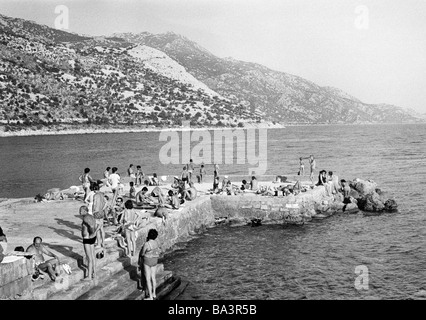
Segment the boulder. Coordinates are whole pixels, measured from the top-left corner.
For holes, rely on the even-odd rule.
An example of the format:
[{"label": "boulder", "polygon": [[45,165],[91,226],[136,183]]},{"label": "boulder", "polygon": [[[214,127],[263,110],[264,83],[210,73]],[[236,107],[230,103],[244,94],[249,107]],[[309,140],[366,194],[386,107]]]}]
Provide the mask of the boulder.
[{"label": "boulder", "polygon": [[398,210],[398,206],[395,200],[391,199],[389,199],[385,201],[384,206],[384,210],[387,212],[396,212]]},{"label": "boulder", "polygon": [[364,210],[362,211],[377,212],[382,211],[385,207],[378,194],[376,193],[372,193],[374,194],[367,194],[367,195],[363,197],[358,199],[358,205],[359,209]]},{"label": "boulder", "polygon": [[360,210],[359,209],[356,203],[348,203],[350,204],[346,204],[343,208],[343,212],[348,213],[356,213]]},{"label": "boulder", "polygon": [[[357,200],[358,208],[363,211],[370,212],[393,212],[397,211],[397,204],[395,200],[391,199],[386,199],[385,194],[381,189],[377,188],[377,184],[372,180],[366,180],[356,179],[350,183],[352,189],[351,192],[351,196]],[[355,201],[352,202],[356,203]]]},{"label": "boulder", "polygon": [[[360,198],[368,194],[372,193],[376,193],[377,183],[376,183],[372,180],[366,180],[356,179],[350,183],[350,185],[354,190],[358,192]],[[356,197],[354,196],[354,198],[358,198]]]}]

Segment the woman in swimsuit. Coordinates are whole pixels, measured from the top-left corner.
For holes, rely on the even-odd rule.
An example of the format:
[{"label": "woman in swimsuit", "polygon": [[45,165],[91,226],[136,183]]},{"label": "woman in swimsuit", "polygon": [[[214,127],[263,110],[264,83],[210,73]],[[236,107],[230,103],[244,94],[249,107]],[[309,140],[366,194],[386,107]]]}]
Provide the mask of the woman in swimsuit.
[{"label": "woman in swimsuit", "polygon": [[83,205],[80,209],[80,215],[82,215],[82,234],[84,250],[88,261],[88,274],[86,278],[94,280],[96,273],[96,265],[95,252],[94,245],[96,241],[96,235],[101,225],[97,225],[95,219],[92,215],[88,214],[87,207]]},{"label": "woman in swimsuit", "polygon": [[156,229],[149,229],[147,239],[139,254],[139,264],[141,271],[144,270],[145,277],[147,284],[149,296],[148,300],[152,300],[156,298],[156,271],[160,250],[159,246],[156,240],[158,233]]},{"label": "woman in swimsuit", "polygon": [[132,200],[127,200],[125,203],[125,208],[124,212],[122,216],[122,221],[123,227],[125,231],[126,240],[128,245],[128,249],[126,254],[129,256],[133,256],[135,254],[136,244],[136,234],[135,232],[138,226],[139,216],[133,208],[133,204]]}]

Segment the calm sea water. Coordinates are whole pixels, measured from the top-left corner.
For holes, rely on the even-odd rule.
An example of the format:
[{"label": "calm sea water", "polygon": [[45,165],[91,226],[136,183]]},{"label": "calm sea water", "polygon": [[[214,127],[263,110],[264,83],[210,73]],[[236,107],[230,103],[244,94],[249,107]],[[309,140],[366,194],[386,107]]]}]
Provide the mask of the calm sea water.
[{"label": "calm sea water", "polygon": [[[426,174],[426,125],[371,125],[365,126],[305,126],[268,130],[267,143],[268,174],[288,174],[298,172],[298,156],[316,155],[318,169],[334,170],[340,178],[353,179],[357,177],[375,180],[388,195],[396,199],[400,209],[399,213],[373,217],[337,215],[320,222],[314,222],[301,227],[286,228],[281,226],[241,227],[220,227],[211,229],[179,250],[165,257],[165,268],[191,282],[181,298],[190,299],[290,299],[307,298],[328,299],[365,298],[369,296],[393,299],[406,297],[426,286],[425,217],[424,213]],[[2,166],[2,185],[0,197],[29,197],[53,187],[65,188],[79,183],[78,177],[84,167],[92,168],[92,176],[100,178],[106,166],[117,166],[123,175],[130,163],[141,164],[146,173],[156,172],[160,175],[180,173],[182,164],[164,165],[159,162],[159,150],[167,142],[159,141],[159,133],[130,133],[126,134],[97,134],[0,138],[0,162]],[[355,266],[366,265],[369,271],[369,291],[359,291],[354,288]],[[220,166],[223,174],[247,174],[248,165],[225,165]],[[207,166],[208,173],[212,173],[212,166]]]}]

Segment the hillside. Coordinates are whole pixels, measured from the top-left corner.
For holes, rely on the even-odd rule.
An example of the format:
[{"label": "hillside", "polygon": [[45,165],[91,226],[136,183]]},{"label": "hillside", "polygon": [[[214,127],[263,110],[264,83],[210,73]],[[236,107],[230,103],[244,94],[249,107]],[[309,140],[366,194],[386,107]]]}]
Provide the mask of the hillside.
[{"label": "hillside", "polygon": [[88,37],[53,29],[33,22],[0,15],[0,122],[6,132],[28,128],[54,127],[63,124],[108,126],[157,127],[176,127],[189,120],[192,126],[206,127],[219,126],[246,126],[250,123],[269,122],[286,124],[295,123],[376,123],[424,121],[424,116],[395,106],[366,104],[336,88],[322,87],[300,77],[272,70],[256,63],[244,62],[229,58],[219,58],[189,39],[171,32],[155,35],[149,33],[133,34],[117,34],[107,37]]},{"label": "hillside", "polygon": [[259,112],[264,119],[274,120],[285,123],[372,123],[415,122],[424,121],[424,117],[399,107],[385,104],[376,105],[364,103],[339,89],[330,87],[321,87],[312,82],[297,76],[272,70],[261,65],[254,63],[240,61],[230,58],[219,58],[189,39],[171,32],[163,34],[152,34],[144,32],[139,34],[124,33],[113,35],[134,43],[143,44],[155,48],[164,52],[183,66],[198,79],[218,93],[235,101],[241,101],[246,104],[250,110]]},{"label": "hillside", "polygon": [[8,124],[6,130],[19,129],[19,126],[47,126],[59,123],[77,123],[113,125],[121,124],[163,127],[181,125],[182,121],[190,121],[193,126],[243,126],[245,122],[254,122],[260,119],[257,116],[244,111],[242,105],[224,98],[210,89],[191,75],[180,65],[158,50],[112,38],[99,37],[95,38],[86,38],[60,32],[31,23],[0,16],[0,102],[1,106],[0,121]]}]

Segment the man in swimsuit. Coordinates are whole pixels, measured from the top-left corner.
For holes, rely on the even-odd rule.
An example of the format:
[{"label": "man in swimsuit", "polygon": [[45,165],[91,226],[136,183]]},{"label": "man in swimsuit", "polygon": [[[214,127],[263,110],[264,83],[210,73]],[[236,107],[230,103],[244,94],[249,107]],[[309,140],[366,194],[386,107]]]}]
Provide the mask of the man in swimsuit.
[{"label": "man in swimsuit", "polygon": [[[57,279],[55,278],[60,274],[56,268],[60,265],[59,257],[45,247],[42,243],[42,238],[38,236],[33,239],[33,244],[28,247],[26,251],[34,254],[35,270],[42,274],[47,273],[53,282]],[[54,258],[46,261],[44,258],[43,253]]]},{"label": "man in swimsuit", "polygon": [[90,279],[94,280],[96,275],[96,263],[95,250],[94,246],[97,239],[97,234],[100,228],[100,225],[96,223],[96,219],[92,215],[88,214],[87,206],[82,206],[79,213],[82,218],[82,233],[83,243],[84,249],[88,263],[88,273],[86,277],[89,281]]},{"label": "man in swimsuit", "polygon": [[346,180],[342,179],[341,181],[342,187],[342,191],[344,199],[343,202],[345,204],[351,203],[352,202],[350,198],[350,193],[351,189],[350,188],[347,184]]}]

